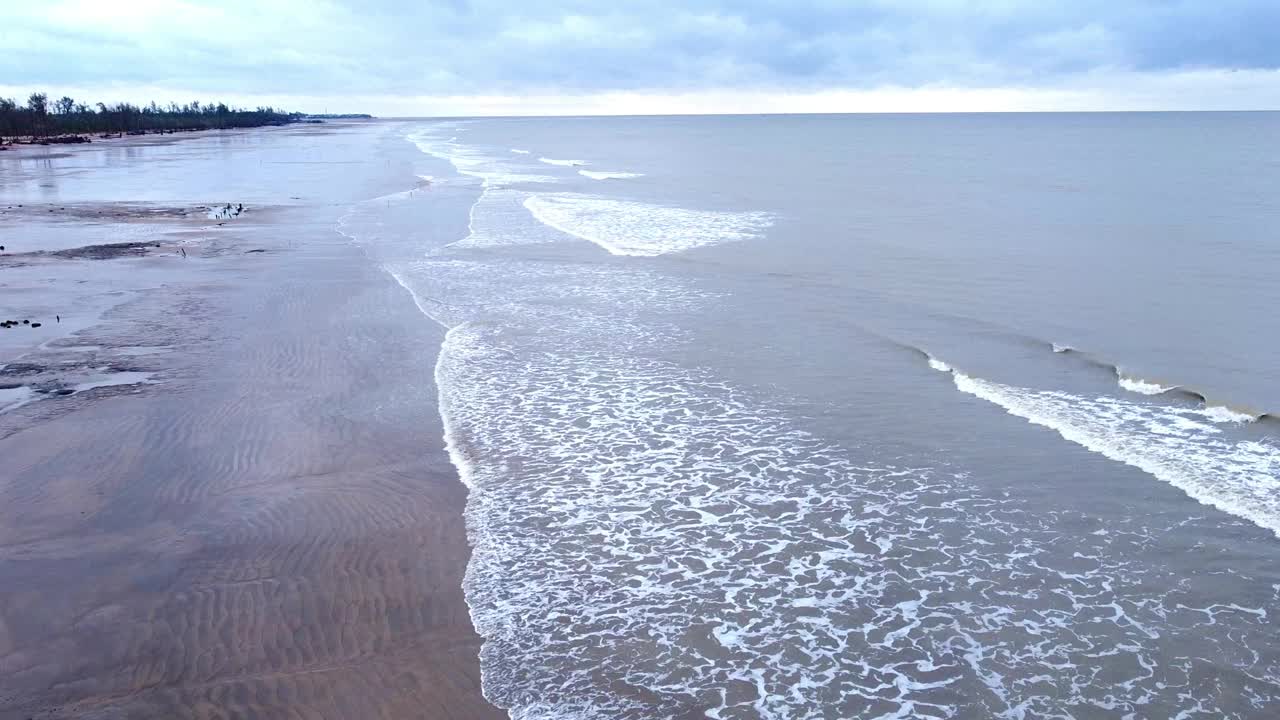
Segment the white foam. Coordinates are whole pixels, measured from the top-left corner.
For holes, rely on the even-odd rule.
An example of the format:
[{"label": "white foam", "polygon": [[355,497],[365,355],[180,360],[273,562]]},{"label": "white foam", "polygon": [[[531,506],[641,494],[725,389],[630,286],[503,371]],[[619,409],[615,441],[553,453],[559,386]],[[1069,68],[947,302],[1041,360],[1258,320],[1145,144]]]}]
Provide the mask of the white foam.
[{"label": "white foam", "polygon": [[486,187],[498,187],[515,184],[536,183],[555,183],[557,179],[545,175],[533,174],[508,164],[480,148],[458,142],[456,137],[443,138],[442,134],[447,128],[433,127],[412,132],[406,136],[423,153],[449,161],[460,174],[480,178]]},{"label": "white foam", "polygon": [[1280,448],[1255,441],[1233,441],[1222,436],[1222,430],[1194,419],[1203,416],[1215,421],[1239,422],[1247,417],[1224,408],[1192,409],[1136,403],[1109,397],[1087,398],[1063,392],[1026,389],[975,378],[958,372],[952,373],[957,389],[996,404],[1011,414],[1052,429],[1065,438],[1113,460],[1134,466],[1180,489],[1199,502],[1249,520],[1280,535]]},{"label": "white foam", "polygon": [[952,368],[947,364],[930,355],[928,358],[928,364],[932,369],[943,372],[952,372]]},{"label": "white foam", "polygon": [[[1070,707],[1102,702],[1128,708],[1140,706],[1169,675],[1100,674],[1098,668],[1151,668],[1173,595],[1152,597],[1132,548],[1119,548],[1131,532],[1060,534],[1061,520],[1050,508],[1027,512],[1011,500],[988,501],[948,474],[878,465],[791,427],[785,413],[734,387],[673,365],[610,350],[616,338],[607,327],[581,328],[572,318],[524,324],[524,310],[513,309],[496,322],[465,322],[449,332],[437,368],[449,450],[470,488],[466,517],[473,551],[464,586],[476,629],[485,639],[481,657],[485,696],[517,718],[675,717],[692,706],[715,718],[817,718],[836,707],[847,717],[875,702],[890,717],[1048,717]],[[1249,609],[1212,615],[1259,644],[1267,616]],[[615,690],[614,677],[649,690],[642,697]],[[624,281],[610,290],[625,296],[631,287]]]},{"label": "white foam", "polygon": [[543,224],[529,221],[529,214],[523,203],[531,194],[506,187],[487,187],[469,211],[468,233],[465,237],[448,245],[450,249],[509,247],[513,246],[563,242],[563,234]]},{"label": "white foam", "polygon": [[1139,378],[1127,376],[1117,370],[1118,385],[1122,388],[1131,392],[1147,395],[1157,395],[1162,394],[1176,388],[1176,386],[1170,385],[1164,385]]},{"label": "white foam", "polygon": [[[842,447],[796,428],[792,414],[754,393],[664,360],[684,336],[674,320],[717,297],[653,264],[550,261],[495,249],[569,231],[529,221],[529,192],[489,186],[472,209],[470,240],[387,266],[424,312],[449,327],[435,369],[448,453],[468,487],[467,532],[473,550],[464,586],[475,627],[484,639],[481,660],[484,695],[517,720],[568,720],[700,716],[725,719],[809,720],[827,716],[1059,718],[1087,706],[1140,716],[1167,688],[1189,686],[1182,663],[1159,663],[1169,607],[1216,622],[1214,644],[1232,657],[1249,657],[1276,643],[1267,613],[1222,609],[1250,594],[1225,592],[1212,603],[1167,579],[1168,567],[1141,554],[1155,532],[1127,518],[1091,534],[1093,518],[1004,496],[987,497],[950,471],[887,466],[870,449]],[[669,210],[635,203],[621,210],[568,198],[559,218],[574,236],[610,242],[632,222],[681,226],[689,219],[637,217]],[[1174,433],[1222,436],[1228,431],[1191,412],[1161,426]],[[1278,673],[1269,665],[1241,678],[1242,693],[1272,698]],[[383,246],[375,204],[345,230]],[[668,242],[660,236],[640,244],[645,253]],[[1210,697],[1202,706],[1212,714],[1220,700]],[[960,375],[938,359],[930,366]]]},{"label": "white foam", "polygon": [[26,385],[21,385],[15,388],[10,388],[0,389],[0,413],[11,411],[23,406],[38,398],[38,396],[32,388]]},{"label": "white foam", "polygon": [[630,179],[643,177],[643,173],[623,172],[593,171],[586,170],[579,170],[579,174],[592,179],[599,180],[622,179]]},{"label": "white foam", "polygon": [[541,157],[538,161],[549,165],[569,167],[574,167],[587,165],[586,161],[576,160],[553,159],[551,158]]},{"label": "white foam", "polygon": [[1072,346],[1055,343],[1051,343],[1052,351],[1055,353],[1063,353],[1074,350]]},{"label": "white foam", "polygon": [[526,150],[513,148],[509,151],[515,154],[528,155],[532,151]]},{"label": "white foam", "polygon": [[693,210],[569,193],[534,193],[523,204],[537,220],[564,233],[595,243],[614,255],[651,257],[759,237],[772,221],[771,214],[756,212],[724,212]]},{"label": "white foam", "polygon": [[1201,415],[1215,422],[1240,424],[1253,422],[1257,420],[1259,416],[1221,405],[1206,405],[1198,411]]}]

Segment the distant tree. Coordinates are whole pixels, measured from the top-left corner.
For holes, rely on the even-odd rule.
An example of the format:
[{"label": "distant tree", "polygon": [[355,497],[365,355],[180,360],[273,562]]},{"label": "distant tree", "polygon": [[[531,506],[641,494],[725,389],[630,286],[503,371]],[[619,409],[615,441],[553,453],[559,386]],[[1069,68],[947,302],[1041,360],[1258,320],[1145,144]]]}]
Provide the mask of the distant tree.
[{"label": "distant tree", "polygon": [[285,124],[300,119],[301,115],[276,111],[269,107],[260,107],[255,110],[239,109],[220,102],[203,103],[194,101],[186,105],[171,103],[164,107],[154,102],[141,106],[123,102],[110,105],[99,102],[92,106],[65,96],[51,103],[46,93],[32,93],[23,107],[12,99],[0,98],[0,138],[38,137],[50,134],[93,132],[109,133],[213,129]]},{"label": "distant tree", "polygon": [[32,93],[28,99],[27,106],[29,110],[38,115],[45,115],[48,111],[48,96],[44,93]]},{"label": "distant tree", "polygon": [[8,98],[0,98],[0,137],[17,135],[20,131],[19,127],[20,121],[18,105],[14,99]]},{"label": "distant tree", "polygon": [[31,116],[30,123],[31,135],[38,135],[44,134],[44,131],[47,126],[48,112],[48,99],[47,94],[41,93],[33,93],[28,97],[27,109]]}]

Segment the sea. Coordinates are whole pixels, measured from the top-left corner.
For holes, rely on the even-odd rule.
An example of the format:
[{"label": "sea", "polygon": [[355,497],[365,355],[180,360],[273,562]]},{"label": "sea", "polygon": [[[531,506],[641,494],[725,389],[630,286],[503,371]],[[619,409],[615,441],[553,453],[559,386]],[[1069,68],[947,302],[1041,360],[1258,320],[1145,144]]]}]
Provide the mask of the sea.
[{"label": "sea", "polygon": [[516,720],[918,718],[1271,718],[1280,716],[1280,427],[1280,113],[1117,113],[468,119],[385,121],[362,130],[413,161],[402,190],[351,205],[338,225],[448,332],[433,366],[449,454],[470,494],[465,517],[473,552],[463,589],[480,635],[484,695]]}]

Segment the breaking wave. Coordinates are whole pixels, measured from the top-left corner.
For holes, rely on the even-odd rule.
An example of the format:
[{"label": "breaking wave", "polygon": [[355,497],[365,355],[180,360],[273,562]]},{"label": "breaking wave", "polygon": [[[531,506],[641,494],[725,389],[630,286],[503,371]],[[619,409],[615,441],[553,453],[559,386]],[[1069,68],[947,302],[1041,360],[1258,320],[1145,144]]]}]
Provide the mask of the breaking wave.
[{"label": "breaking wave", "polygon": [[1174,389],[1177,387],[1171,385],[1167,386],[1145,380],[1141,378],[1130,377],[1117,370],[1117,379],[1120,387],[1128,391],[1146,395],[1157,395],[1162,394]]},{"label": "breaking wave", "polygon": [[958,390],[1001,406],[1008,413],[1058,432],[1062,437],[1113,460],[1136,467],[1180,489],[1195,500],[1250,521],[1280,536],[1280,447],[1255,440],[1230,440],[1215,423],[1248,421],[1255,418],[1221,407],[1186,408],[1138,403],[1111,397],[1088,398],[1060,391],[1045,391],[1012,386],[973,377],[944,366],[934,368],[950,372]]}]

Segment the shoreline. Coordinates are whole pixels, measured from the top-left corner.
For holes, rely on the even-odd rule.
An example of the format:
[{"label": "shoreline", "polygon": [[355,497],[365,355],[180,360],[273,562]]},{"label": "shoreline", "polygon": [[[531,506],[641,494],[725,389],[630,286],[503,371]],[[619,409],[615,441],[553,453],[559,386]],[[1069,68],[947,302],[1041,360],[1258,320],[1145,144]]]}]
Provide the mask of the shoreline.
[{"label": "shoreline", "polygon": [[89,142],[52,143],[32,142],[14,142],[17,138],[0,138],[0,152],[13,154],[0,155],[0,159],[30,159],[21,157],[25,154],[92,152],[95,148],[164,145],[215,136],[243,135],[279,131],[300,130],[331,131],[356,125],[380,122],[378,118],[333,118],[315,122],[298,121],[293,123],[252,127],[207,128],[167,132],[149,131],[142,134],[118,133],[109,133],[102,135],[95,133],[73,133],[92,138]]},{"label": "shoreline", "polygon": [[[479,646],[461,588],[469,553],[464,516],[466,492],[446,454],[432,371],[445,331],[423,315],[393,277],[337,231],[335,206],[280,206],[216,230],[217,250],[182,260],[166,251],[115,259],[41,258],[70,269],[123,274],[149,269],[170,277],[105,310],[107,318],[36,349],[54,374],[72,357],[86,368],[104,362],[151,375],[156,384],[99,387],[0,413],[0,448],[13,475],[0,483],[0,585],[15,589],[0,601],[0,717],[215,717],[238,713],[255,716],[503,718],[480,694]],[[0,283],[13,268],[0,266]]]}]

